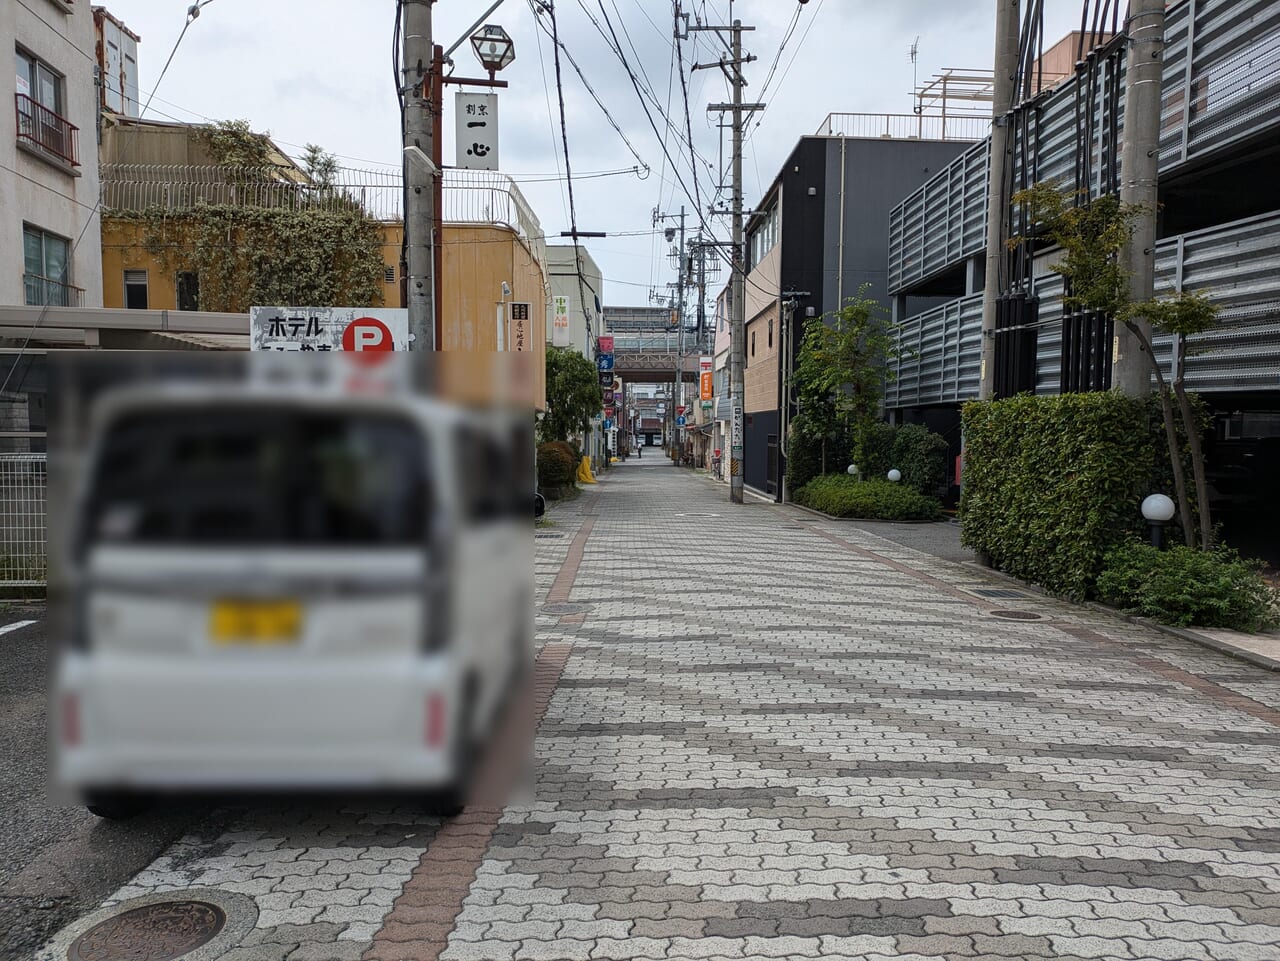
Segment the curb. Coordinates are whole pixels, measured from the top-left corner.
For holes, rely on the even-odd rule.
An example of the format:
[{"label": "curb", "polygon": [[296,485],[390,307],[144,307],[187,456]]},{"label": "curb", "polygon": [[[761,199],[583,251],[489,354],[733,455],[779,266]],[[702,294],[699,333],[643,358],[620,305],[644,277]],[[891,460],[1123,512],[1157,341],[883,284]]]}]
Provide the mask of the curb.
[{"label": "curb", "polygon": [[1280,660],[1242,648],[1197,632],[1191,629],[1164,624],[1145,617],[1128,614],[1118,609],[1093,601],[1076,601],[1050,594],[1040,586],[1029,583],[1007,573],[971,562],[960,562],[985,573],[1015,584],[1036,594],[1113,616],[1126,622],[1148,628],[1274,672],[1280,672]]},{"label": "curb", "polygon": [[958,523],[952,518],[943,518],[939,520],[889,520],[869,518],[836,517],[791,501],[781,504],[775,505],[781,507],[792,507],[806,512],[830,521],[850,523],[867,523],[913,525],[924,525],[948,523]]}]

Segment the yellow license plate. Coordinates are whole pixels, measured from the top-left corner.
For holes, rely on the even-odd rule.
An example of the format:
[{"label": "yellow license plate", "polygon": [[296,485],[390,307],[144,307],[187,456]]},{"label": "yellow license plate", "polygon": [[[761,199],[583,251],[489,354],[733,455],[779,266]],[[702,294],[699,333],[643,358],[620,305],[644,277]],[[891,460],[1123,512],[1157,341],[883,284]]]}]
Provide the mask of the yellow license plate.
[{"label": "yellow license plate", "polygon": [[225,600],[215,602],[211,610],[209,635],[214,643],[229,645],[262,645],[295,643],[301,634],[302,606],[296,601]]}]

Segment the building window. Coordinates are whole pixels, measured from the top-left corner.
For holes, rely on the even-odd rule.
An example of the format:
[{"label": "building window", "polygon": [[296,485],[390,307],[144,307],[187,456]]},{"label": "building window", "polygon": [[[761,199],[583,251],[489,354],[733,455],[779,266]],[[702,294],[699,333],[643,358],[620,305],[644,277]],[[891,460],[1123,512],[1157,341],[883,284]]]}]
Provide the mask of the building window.
[{"label": "building window", "polygon": [[751,337],[750,352],[752,357],[754,357],[756,352],[756,332],[752,330]]},{"label": "building window", "polygon": [[394,266],[386,266],[384,269],[384,280],[386,284],[394,284],[396,281],[396,272]]},{"label": "building window", "polygon": [[18,48],[15,51],[17,136],[19,141],[40,148],[74,166],[78,166],[76,149],[78,129],[64,118],[64,77],[41,60]]},{"label": "building window", "polygon": [[197,272],[183,271],[178,274],[177,281],[177,306],[180,311],[199,311],[199,278]]},{"label": "building window", "polygon": [[33,306],[79,306],[78,290],[70,286],[70,242],[66,239],[29,225],[24,225],[23,231],[24,253],[24,291],[26,304]]},{"label": "building window", "polygon": [[124,305],[126,309],[148,309],[148,274],[146,270],[125,270],[124,275]]}]

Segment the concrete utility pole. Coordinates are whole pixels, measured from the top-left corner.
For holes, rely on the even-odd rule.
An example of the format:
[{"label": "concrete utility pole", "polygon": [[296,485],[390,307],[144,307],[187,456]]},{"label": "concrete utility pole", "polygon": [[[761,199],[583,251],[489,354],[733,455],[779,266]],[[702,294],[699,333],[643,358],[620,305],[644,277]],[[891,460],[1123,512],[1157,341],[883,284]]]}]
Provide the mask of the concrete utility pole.
[{"label": "concrete utility pole", "polygon": [[[1122,183],[1120,197],[1122,204],[1140,206],[1143,210],[1133,222],[1132,234],[1123,262],[1130,275],[1129,295],[1133,303],[1147,302],[1154,296],[1154,258],[1156,242],[1156,208],[1158,201],[1158,177],[1165,22],[1165,0],[1130,0],[1127,30],[1129,36],[1126,59],[1125,105],[1121,165]],[[1116,323],[1113,353],[1113,389],[1130,397],[1146,396],[1151,390],[1151,364],[1139,337],[1121,323]],[[1151,334],[1149,322],[1141,318],[1135,323],[1149,340]]]},{"label": "concrete utility pole", "polygon": [[764,109],[764,103],[744,103],[742,95],[746,82],[742,67],[757,58],[742,55],[742,33],[755,30],[734,19],[731,26],[690,25],[687,31],[710,31],[730,34],[730,58],[714,64],[695,64],[693,70],[719,65],[733,86],[733,101],[728,104],[711,104],[708,109],[712,112],[732,113],[732,280],[730,288],[730,325],[731,329],[730,374],[731,431],[730,446],[730,498],[732,503],[744,503],[743,451],[744,447],[745,294],[746,269],[744,243],[743,178],[743,142],[745,115]]},{"label": "concrete utility pole", "polygon": [[1009,114],[1014,105],[1020,41],[1020,0],[996,0],[996,36],[991,143],[989,169],[986,264],[983,307],[979,398],[984,400],[993,398],[995,374],[995,334],[998,297],[1003,293],[1000,286],[1000,266],[1006,255],[1005,244],[1008,232],[1007,218],[1009,199],[1003,194],[1013,139],[1013,128]]},{"label": "concrete utility pole", "polygon": [[[684,384],[683,377],[685,334],[684,311],[684,289],[686,281],[685,268],[685,244],[686,210],[683,204],[680,211],[679,241],[677,249],[678,272],[676,317],[677,323],[677,363],[675,405],[676,416],[680,416],[679,409],[684,406]],[[681,462],[683,451],[683,429],[678,426],[678,422],[673,419],[675,443],[674,448],[674,458],[677,465]]]},{"label": "concrete utility pole", "polygon": [[[407,156],[405,164],[406,190],[405,225],[408,269],[407,302],[411,347],[414,351],[435,349],[437,320],[435,249],[437,239],[434,235],[436,192],[434,180],[440,174],[434,160],[436,153],[433,112],[441,109],[441,103],[431,103],[431,90],[427,89],[435,50],[432,41],[432,0],[403,0],[402,88],[405,110],[403,141]],[[417,149],[410,157],[410,148]]]}]

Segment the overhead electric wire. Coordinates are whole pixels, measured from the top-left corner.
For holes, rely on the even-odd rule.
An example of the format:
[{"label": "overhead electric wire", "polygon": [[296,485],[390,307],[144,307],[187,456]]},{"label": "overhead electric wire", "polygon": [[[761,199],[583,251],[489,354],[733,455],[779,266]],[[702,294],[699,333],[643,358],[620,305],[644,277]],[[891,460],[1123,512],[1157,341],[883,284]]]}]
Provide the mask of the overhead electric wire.
[{"label": "overhead electric wire", "polygon": [[[779,86],[784,82],[791,68],[794,64],[823,6],[825,0],[818,0],[818,3],[787,65],[778,81]],[[761,126],[769,105],[767,102],[765,108],[757,115],[755,123],[747,134],[748,138]]]},{"label": "overhead electric wire", "polygon": [[[561,45],[559,40],[557,16],[554,5],[548,1],[544,6],[550,16],[553,46],[553,59],[559,108],[561,137],[564,151],[565,172],[574,255],[574,268],[578,280],[580,299],[584,317],[588,317],[585,295],[586,282],[582,272],[581,253],[567,133],[567,125],[560,58]],[[592,325],[588,319],[588,331],[592,331]]]}]

